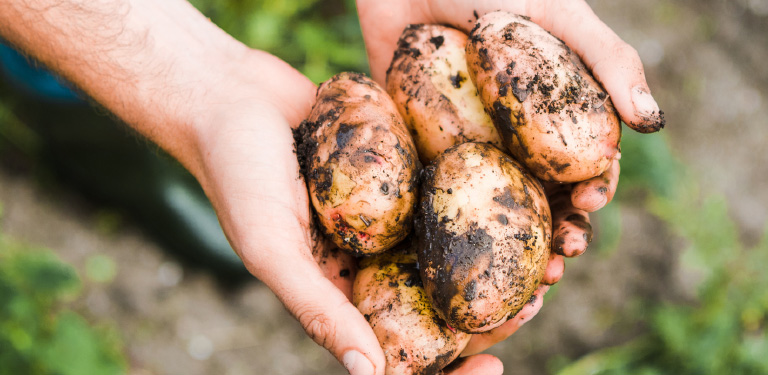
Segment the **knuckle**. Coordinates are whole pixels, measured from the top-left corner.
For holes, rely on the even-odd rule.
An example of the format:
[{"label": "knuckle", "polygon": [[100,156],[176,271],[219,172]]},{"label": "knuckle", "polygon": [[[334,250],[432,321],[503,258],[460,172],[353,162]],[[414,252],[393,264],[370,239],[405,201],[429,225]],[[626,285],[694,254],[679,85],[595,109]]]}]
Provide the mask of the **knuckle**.
[{"label": "knuckle", "polygon": [[597,60],[596,59],[590,68],[597,79],[601,82],[603,77],[600,76],[604,68],[609,66],[626,70],[633,70],[641,62],[639,54],[632,46],[622,40],[617,38],[617,39],[606,42],[601,49],[604,51]]},{"label": "knuckle", "polygon": [[334,321],[321,312],[308,308],[300,308],[296,315],[297,319],[300,323],[309,337],[310,337],[318,344],[329,350],[333,342],[336,330]]},{"label": "knuckle", "polygon": [[622,40],[618,40],[614,45],[612,49],[614,56],[625,59],[632,64],[639,63],[641,60],[639,54],[636,49],[627,43]]}]

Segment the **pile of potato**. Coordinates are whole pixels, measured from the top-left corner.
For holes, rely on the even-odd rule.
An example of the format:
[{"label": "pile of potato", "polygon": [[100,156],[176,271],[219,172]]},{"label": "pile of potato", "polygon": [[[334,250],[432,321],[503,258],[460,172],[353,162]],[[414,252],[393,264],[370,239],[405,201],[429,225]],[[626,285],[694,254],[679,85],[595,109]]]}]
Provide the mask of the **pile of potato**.
[{"label": "pile of potato", "polygon": [[573,52],[559,40],[524,17],[498,12],[481,17],[469,36],[460,31],[437,25],[411,25],[403,32],[387,76],[386,91],[363,74],[339,73],[319,87],[315,106],[297,134],[297,150],[315,212],[324,232],[337,246],[359,256],[359,268],[353,289],[353,302],[369,322],[383,347],[387,360],[387,374],[434,374],[454,360],[468,343],[471,335],[498,327],[515,314],[527,303],[544,276],[552,241],[552,220],[545,192],[540,181],[566,183],[586,180],[604,173],[619,150],[620,124],[610,99]]}]

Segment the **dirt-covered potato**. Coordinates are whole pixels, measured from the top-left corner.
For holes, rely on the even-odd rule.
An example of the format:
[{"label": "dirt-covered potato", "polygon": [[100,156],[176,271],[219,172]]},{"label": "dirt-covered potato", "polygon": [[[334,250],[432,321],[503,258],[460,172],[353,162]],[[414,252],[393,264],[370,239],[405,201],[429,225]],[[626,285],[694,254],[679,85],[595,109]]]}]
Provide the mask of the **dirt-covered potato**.
[{"label": "dirt-covered potato", "polygon": [[611,161],[619,151],[620,123],[610,99],[600,84],[596,82],[579,58],[561,41],[527,18],[503,12],[492,12],[481,17],[472,31],[467,46],[467,57],[469,72],[477,87],[486,109],[491,116],[506,146],[515,158],[527,166],[536,176],[545,181],[572,182],[582,181],[601,174],[610,166]]},{"label": "dirt-covered potato", "polygon": [[441,369],[457,358],[469,341],[469,334],[449,328],[432,308],[421,283],[415,255],[397,252],[376,255],[362,261],[353,288],[353,302],[369,322],[381,345],[386,358],[386,375],[439,374]]},{"label": "dirt-covered potato", "polygon": [[354,73],[341,73],[324,82],[318,89],[316,101],[308,118],[297,131],[297,154],[307,183],[312,204],[326,234],[340,247],[358,254],[370,254],[387,250],[404,238],[410,232],[417,193],[416,179],[420,166],[412,140],[393,102],[384,90],[368,77]]},{"label": "dirt-covered potato", "polygon": [[392,62],[387,74],[386,90],[392,97],[410,130],[422,162],[426,164],[450,146],[470,141],[489,142],[501,147],[501,140],[490,118],[484,110],[476,89],[469,77],[465,54],[467,36],[463,32],[446,26],[418,24],[407,27],[401,36]]},{"label": "dirt-covered potato", "polygon": [[471,333],[484,332],[500,325],[520,310],[531,297],[543,277],[550,253],[551,235],[551,213],[541,184],[510,157],[491,145],[476,143],[466,143],[448,149],[423,170],[420,205],[415,221],[419,265],[425,288],[435,309],[449,325]]}]

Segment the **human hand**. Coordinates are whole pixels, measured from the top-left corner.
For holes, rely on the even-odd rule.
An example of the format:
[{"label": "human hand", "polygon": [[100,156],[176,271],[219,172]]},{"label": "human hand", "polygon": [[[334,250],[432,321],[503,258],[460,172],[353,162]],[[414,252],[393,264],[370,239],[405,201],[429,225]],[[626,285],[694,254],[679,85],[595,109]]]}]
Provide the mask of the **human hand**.
[{"label": "human hand", "polygon": [[238,63],[245,71],[270,72],[271,79],[262,74],[234,73],[237,85],[225,85],[227,91],[210,95],[218,99],[210,114],[200,119],[199,152],[203,166],[197,176],[215,208],[228,239],[250,272],[267,285],[315,341],[328,350],[354,374],[383,374],[385,359],[377,339],[365,318],[350,301],[356,265],[353,257],[338,250],[313,227],[306,185],[300,174],[291,129],[307,117],[317,91],[314,84],[276,58],[257,51],[250,51],[252,56]]},{"label": "human hand", "polygon": [[[380,83],[384,83],[386,73],[402,30],[409,24],[425,23],[450,25],[468,33],[478,17],[492,11],[502,10],[527,16],[562,40],[578,54],[609,94],[622,120],[632,128],[643,133],[656,131],[664,126],[663,114],[650,94],[639,57],[634,49],[622,41],[613,31],[600,21],[583,0],[567,1],[547,0],[543,1],[523,0],[500,2],[483,1],[421,0],[415,1],[399,0],[382,3],[372,0],[357,0],[358,11],[373,78]],[[613,198],[618,181],[619,171],[619,153],[607,171],[601,175],[580,183],[569,185],[548,184],[547,189],[553,216],[553,250],[544,284],[551,284],[559,280],[564,269],[563,256],[576,256],[583,253],[591,240],[592,232],[587,213],[600,209]],[[517,316],[498,328],[486,334],[476,336],[462,355],[477,353],[509,336],[538,311],[546,286],[542,286],[537,292],[535,303],[529,303]],[[487,358],[473,361],[472,367],[493,361]],[[469,366],[469,361],[459,367]]]},{"label": "human hand", "polygon": [[294,151],[292,131],[308,114],[315,97],[315,85],[286,63],[269,54],[247,48],[217,27],[185,0],[116,0],[107,2],[64,0],[11,0],[0,9],[0,34],[75,84],[92,98],[177,159],[197,178],[214,207],[227,238],[248,269],[272,290],[316,342],[327,349],[354,374],[384,374],[384,356],[375,335],[365,319],[349,301],[354,273],[352,258],[327,247],[311,229],[309,199]]}]

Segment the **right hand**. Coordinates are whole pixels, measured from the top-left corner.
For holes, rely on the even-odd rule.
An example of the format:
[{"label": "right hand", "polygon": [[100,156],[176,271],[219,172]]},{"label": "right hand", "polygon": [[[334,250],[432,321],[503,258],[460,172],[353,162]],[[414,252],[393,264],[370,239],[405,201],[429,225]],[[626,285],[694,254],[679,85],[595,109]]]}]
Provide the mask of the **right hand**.
[{"label": "right hand", "polygon": [[[478,17],[498,9],[527,16],[562,40],[578,54],[609,94],[622,120],[635,130],[644,133],[656,131],[664,126],[663,114],[651,95],[645,79],[642,63],[636,51],[622,40],[598,18],[583,0],[511,0],[506,2],[438,0],[395,0],[384,2],[373,0],[358,0],[357,5],[373,78],[382,84],[402,30],[409,24],[445,24],[469,32]],[[601,208],[613,198],[619,181],[619,153],[607,171],[601,175],[577,184],[547,186],[553,218],[553,247],[545,278],[532,301],[512,319],[492,331],[474,336],[462,355],[473,355],[505,339],[538,312],[541,307],[542,298],[549,286],[560,279],[564,269],[564,256],[570,257],[582,254],[591,240],[592,232],[588,214]],[[503,371],[498,359],[488,355],[475,355],[453,366],[450,373],[454,375],[468,373],[499,374]]]}]

